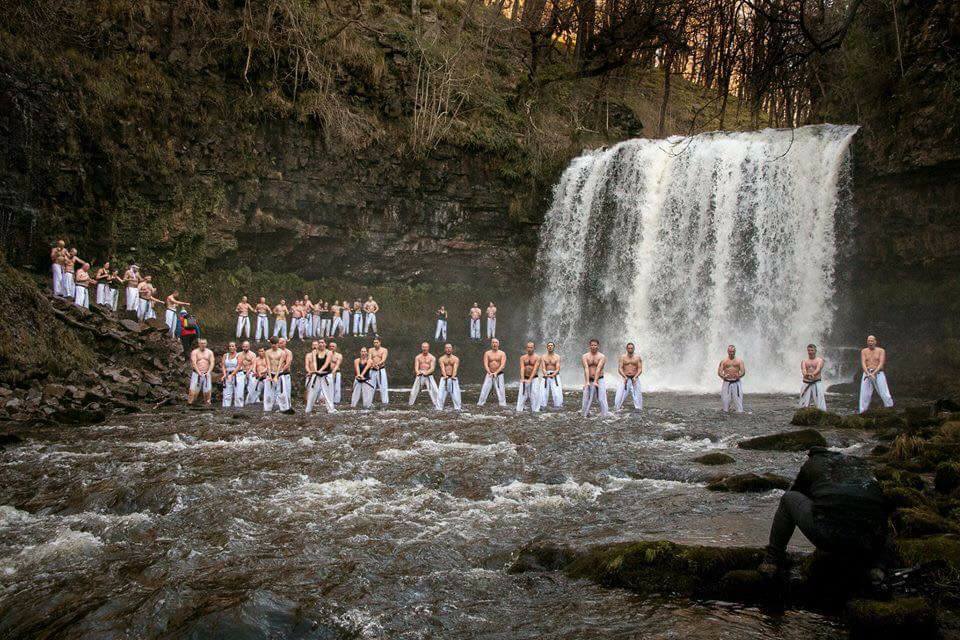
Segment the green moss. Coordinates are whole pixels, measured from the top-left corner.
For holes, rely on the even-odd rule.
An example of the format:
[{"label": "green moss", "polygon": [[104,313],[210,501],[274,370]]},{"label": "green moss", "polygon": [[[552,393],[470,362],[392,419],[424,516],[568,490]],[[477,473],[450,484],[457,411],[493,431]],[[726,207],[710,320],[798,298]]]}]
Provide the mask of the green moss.
[{"label": "green moss", "polygon": [[776,489],[785,490],[789,488],[791,484],[789,479],[775,474],[767,473],[760,475],[751,473],[729,476],[716,479],[707,485],[707,489],[711,491],[747,493],[765,492]]},{"label": "green moss", "polygon": [[837,414],[824,411],[814,407],[801,408],[797,410],[791,420],[791,424],[795,426],[806,426],[810,427],[817,426],[828,428],[841,426],[842,418]]},{"label": "green moss", "polygon": [[899,538],[896,543],[899,554],[906,565],[914,565],[942,560],[947,562],[953,570],[960,571],[960,539],[953,535],[936,535],[922,538]]},{"label": "green moss", "polygon": [[944,462],[937,465],[934,481],[934,485],[936,490],[941,493],[951,493],[960,486],[960,464],[949,462]]},{"label": "green moss", "polygon": [[769,435],[750,439],[738,443],[738,447],[745,449],[784,451],[805,451],[815,446],[827,446],[826,441],[820,433],[812,428],[802,430]]},{"label": "green moss", "polygon": [[958,532],[958,526],[937,513],[931,509],[922,507],[898,508],[893,515],[893,523],[898,535],[906,537],[916,537]]}]

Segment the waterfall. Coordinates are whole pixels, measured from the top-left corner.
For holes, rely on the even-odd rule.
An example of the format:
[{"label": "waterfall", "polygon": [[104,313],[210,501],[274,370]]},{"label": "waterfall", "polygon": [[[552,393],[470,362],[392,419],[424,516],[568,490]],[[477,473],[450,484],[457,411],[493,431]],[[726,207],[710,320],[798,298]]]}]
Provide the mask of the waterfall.
[{"label": "waterfall", "polygon": [[570,378],[590,337],[599,338],[612,370],[625,342],[633,341],[644,360],[646,388],[714,392],[720,385],[715,371],[729,344],[736,345],[747,366],[747,392],[798,391],[799,363],[809,342],[820,344],[830,331],[833,318],[838,227],[843,223],[848,179],[849,145],[856,126],[816,125],[797,129],[731,133],[719,132],[659,140],[635,139],[574,158],[555,187],[553,201],[542,226],[536,266],[541,283],[537,308],[540,338],[557,342]]}]

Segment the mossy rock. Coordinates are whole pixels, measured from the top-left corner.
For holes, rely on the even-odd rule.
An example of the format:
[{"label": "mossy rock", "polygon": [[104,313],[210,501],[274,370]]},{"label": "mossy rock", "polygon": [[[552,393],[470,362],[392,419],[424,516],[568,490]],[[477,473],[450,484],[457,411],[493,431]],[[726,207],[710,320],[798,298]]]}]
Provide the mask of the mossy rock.
[{"label": "mossy rock", "polygon": [[718,478],[708,484],[707,489],[711,491],[745,493],[758,493],[777,489],[788,490],[792,482],[785,477],[769,473],[760,475],[752,473],[747,473]]},{"label": "mossy rock", "polygon": [[791,425],[810,427],[818,426],[823,427],[836,427],[841,424],[842,418],[837,414],[820,410],[814,407],[799,408],[794,414],[791,420]]},{"label": "mossy rock", "polygon": [[727,572],[720,580],[719,589],[719,597],[723,600],[731,602],[748,603],[767,603],[780,599],[784,593],[773,584],[770,579],[755,570],[744,569]]},{"label": "mossy rock", "polygon": [[825,447],[827,443],[823,436],[817,431],[813,429],[800,430],[753,438],[739,442],[738,447],[751,450],[781,451],[790,452],[806,451],[815,446]]},{"label": "mossy rock", "polygon": [[888,466],[879,466],[874,471],[875,476],[880,482],[888,483],[899,486],[907,487],[922,491],[926,486],[922,477],[916,473]]},{"label": "mossy rock", "polygon": [[960,421],[951,420],[944,423],[939,428],[937,436],[941,441],[948,442],[960,442]]},{"label": "mossy rock", "polygon": [[575,551],[567,547],[558,547],[546,545],[532,545],[523,548],[518,552],[506,572],[516,574],[530,572],[556,571],[562,569],[571,563],[576,557]]},{"label": "mossy rock", "polygon": [[909,566],[933,562],[944,561],[955,571],[960,570],[960,537],[948,534],[917,538],[898,538],[896,544],[897,550],[904,564]]},{"label": "mossy rock", "polygon": [[731,464],[735,463],[735,459],[730,455],[718,452],[714,452],[693,459],[692,461],[703,465],[712,466]]},{"label": "mossy rock", "polygon": [[939,493],[948,494],[952,492],[960,486],[960,464],[949,462],[942,462],[936,468],[934,483],[935,488]]},{"label": "mossy rock", "polygon": [[910,638],[916,640],[937,637],[937,628],[935,611],[926,599],[919,597],[906,597],[884,601],[860,599],[850,601],[847,606],[847,622],[852,638],[861,638],[873,640]]},{"label": "mossy rock", "polygon": [[856,429],[863,430],[872,426],[872,423],[865,419],[857,415],[849,415],[843,417],[837,427],[841,429]]},{"label": "mossy rock", "polygon": [[898,508],[893,515],[893,522],[898,535],[906,537],[917,537],[949,533],[957,533],[957,526],[931,509],[920,507]]},{"label": "mossy rock", "polygon": [[912,508],[917,507],[930,508],[933,506],[932,501],[919,491],[913,488],[888,483],[884,483],[883,488],[884,499],[894,508]]},{"label": "mossy rock", "polygon": [[613,544],[597,547],[586,552],[565,569],[565,573],[572,578],[586,578],[606,587],[620,587],[646,594],[672,594],[690,597],[716,598],[720,595],[718,589],[722,577],[734,570],[753,570],[761,563],[764,553],[762,549],[754,548],[687,546],[664,541]]}]

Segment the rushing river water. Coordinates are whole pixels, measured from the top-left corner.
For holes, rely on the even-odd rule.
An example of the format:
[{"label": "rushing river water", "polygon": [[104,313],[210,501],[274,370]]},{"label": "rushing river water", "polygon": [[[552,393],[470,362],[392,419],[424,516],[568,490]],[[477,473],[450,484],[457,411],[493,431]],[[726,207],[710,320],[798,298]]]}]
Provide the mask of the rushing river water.
[{"label": "rushing river water", "polygon": [[[728,451],[737,459],[736,472],[767,471],[793,476],[805,454],[752,452],[736,449],[738,440],[787,428],[793,397],[748,396],[748,415],[723,416],[713,396],[650,394],[643,414],[583,421],[573,410],[574,396],[563,413],[516,416],[512,411],[468,406],[469,414],[439,416],[425,406],[307,417],[178,409],[128,416],[91,428],[40,429],[23,444],[0,454],[0,638],[352,638],[825,638],[843,635],[835,622],[804,611],[777,616],[723,604],[650,599],[565,578],[558,573],[509,575],[505,570],[514,551],[535,539],[577,546],[639,538],[718,545],[763,545],[780,493],[728,494],[707,492],[703,482],[719,471],[689,461],[708,451]],[[871,446],[860,433],[824,432],[831,445],[862,453]]]}]

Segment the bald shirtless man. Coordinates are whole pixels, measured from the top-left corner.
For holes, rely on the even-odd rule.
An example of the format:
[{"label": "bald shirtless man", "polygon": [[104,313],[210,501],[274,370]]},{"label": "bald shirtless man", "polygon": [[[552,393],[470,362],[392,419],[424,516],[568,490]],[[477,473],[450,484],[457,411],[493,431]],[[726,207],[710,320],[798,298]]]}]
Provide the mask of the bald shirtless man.
[{"label": "bald shirtless man", "polygon": [[447,397],[451,398],[453,407],[456,411],[460,411],[462,406],[461,392],[458,380],[458,375],[460,360],[454,353],[454,349],[452,345],[448,343],[444,345],[444,354],[438,359],[441,377],[439,387],[437,407],[439,410],[443,410]]},{"label": "bald shirtless man", "polygon": [[50,254],[51,266],[52,288],[54,296],[63,297],[64,293],[63,288],[63,265],[66,259],[67,250],[65,246],[65,241],[61,239],[56,241],[55,245],[51,249]]},{"label": "bald shirtless man", "polygon": [[305,307],[302,300],[295,300],[290,309],[291,316],[289,333],[291,341],[294,337],[298,337],[302,343],[306,334],[305,321]]},{"label": "bald shirtless man", "polygon": [[862,376],[859,403],[859,413],[863,413],[869,409],[874,390],[880,397],[884,407],[892,407],[894,402],[889,389],[885,374],[886,354],[885,349],[877,346],[877,338],[871,334],[867,339],[867,345],[861,352],[861,360]]},{"label": "bald shirtless man", "polygon": [[69,298],[75,298],[76,291],[75,288],[75,271],[78,264],[87,264],[77,254],[77,248],[71,248],[65,256],[63,270],[64,270],[63,279],[63,283],[64,295]]},{"label": "bald shirtless man", "polygon": [[288,335],[286,317],[289,312],[285,300],[281,299],[279,303],[272,309],[275,317],[273,336],[278,338],[287,339]]},{"label": "bald shirtless man", "polygon": [[479,341],[481,338],[481,318],[482,312],[477,302],[474,302],[469,312],[470,318],[470,332],[469,330],[470,339]]},{"label": "bald shirtless man", "polygon": [[270,337],[269,332],[269,322],[268,318],[271,308],[266,302],[265,297],[260,297],[255,309],[257,316],[255,335],[255,340],[259,342],[266,340]]},{"label": "bald shirtless man", "polygon": [[206,339],[199,339],[197,347],[191,353],[190,359],[192,369],[187,403],[191,405],[202,392],[205,404],[211,404],[212,388],[212,372],[215,362],[215,356],[212,350],[208,349]]},{"label": "bald shirtless man", "polygon": [[168,327],[170,338],[174,337],[176,331],[178,319],[178,306],[186,307],[191,306],[190,303],[178,299],[179,294],[179,290],[175,289],[171,294],[166,297],[164,301],[165,307],[165,323]]},{"label": "bald shirtless man", "polygon": [[615,410],[619,411],[628,395],[632,397],[633,403],[636,410],[642,410],[643,400],[639,377],[643,371],[643,365],[642,358],[635,353],[635,346],[632,342],[627,344],[625,353],[620,356],[618,362],[618,371],[623,383],[618,387],[615,399]]},{"label": "bald shirtless man", "polygon": [[134,262],[130,262],[128,267],[124,274],[123,279],[125,283],[125,307],[127,312],[138,312],[139,306],[139,299],[138,294],[140,279],[140,273],[139,268]]},{"label": "bald shirtless man", "polygon": [[717,374],[723,380],[721,392],[723,412],[729,412],[731,405],[737,413],[743,413],[743,394],[741,378],[746,374],[744,361],[736,355],[736,346],[731,344],[727,350],[727,357],[719,363]]},{"label": "bald shirtless man", "polygon": [[382,346],[382,341],[378,338],[374,338],[372,349],[369,349],[368,354],[371,360],[370,377],[375,389],[379,391],[382,404],[385,406],[389,404],[389,390],[386,367],[389,353],[387,349]]},{"label": "bald shirtless man", "polygon": [[563,391],[560,377],[561,363],[561,359],[559,355],[555,353],[555,342],[548,342],[546,346],[547,352],[541,359],[541,370],[544,376],[543,395],[541,401],[541,408],[547,408],[552,400],[554,408],[562,408],[563,402]]},{"label": "bald shirtless man", "polygon": [[332,352],[331,363],[332,395],[332,400],[335,405],[340,403],[342,398],[342,374],[341,369],[343,362],[343,355],[339,352],[337,342],[331,341],[328,345],[329,350]]},{"label": "bald shirtless man", "polygon": [[413,370],[415,378],[411,391],[409,401],[410,406],[414,405],[419,394],[421,387],[425,386],[428,392],[431,402],[435,408],[439,408],[438,395],[438,387],[433,375],[436,369],[437,359],[430,351],[430,346],[428,342],[421,343],[421,350],[414,360]]},{"label": "bald shirtless man", "polygon": [[143,278],[138,286],[138,308],[137,313],[139,322],[144,322],[157,318],[152,304],[162,302],[155,295],[157,290],[152,284],[152,276],[148,275]]},{"label": "bald shirtless man", "polygon": [[801,362],[802,386],[799,403],[799,408],[808,407],[812,405],[825,412],[827,408],[822,382],[822,373],[825,362],[823,358],[817,355],[817,346],[810,343],[807,347],[807,358]]},{"label": "bald shirtless man", "polygon": [[242,407],[247,403],[249,395],[250,388],[255,382],[255,365],[257,356],[251,349],[250,341],[243,341],[238,356],[238,371],[235,377],[235,393],[234,406]]},{"label": "bald shirtless man", "polygon": [[365,316],[364,333],[367,334],[372,331],[373,335],[378,333],[377,322],[377,314],[380,309],[379,305],[371,295],[363,305],[363,309]]},{"label": "bald shirtless man", "polygon": [[505,384],[503,371],[506,365],[506,354],[500,350],[500,341],[495,338],[491,340],[491,347],[483,354],[483,366],[486,373],[478,401],[478,406],[484,405],[491,390],[495,387],[500,407],[506,407],[505,390]]},{"label": "bald shirtless man", "polygon": [[312,412],[318,398],[322,400],[330,414],[335,412],[331,382],[331,364],[333,352],[328,349],[325,340],[321,339],[313,341],[311,351],[305,355],[305,367],[307,374],[307,395],[305,412],[308,414]]},{"label": "bald shirtless man", "polygon": [[252,305],[248,302],[248,298],[244,295],[236,306],[235,311],[237,315],[236,332],[236,338],[239,339],[242,337],[250,338],[251,333],[250,318],[250,314],[253,309]]},{"label": "bald shirtless man", "polygon": [[544,393],[540,377],[541,361],[541,356],[535,353],[535,343],[529,340],[525,346],[525,352],[520,358],[520,377],[516,411],[522,413],[528,400],[532,413],[539,412]]},{"label": "bald shirtless man", "polygon": [[289,410],[289,400],[283,389],[284,381],[284,370],[289,371],[286,360],[287,356],[285,349],[280,347],[280,341],[272,336],[269,341],[272,346],[266,351],[267,373],[264,381],[263,408],[265,414],[273,411],[275,404],[281,412]]},{"label": "bald shirtless man", "polygon": [[486,310],[487,320],[486,327],[487,339],[491,339],[496,337],[497,312],[497,308],[492,301],[490,301]]},{"label": "bald shirtless man", "polygon": [[598,340],[590,339],[588,352],[583,355],[581,360],[584,374],[584,381],[582,407],[582,416],[588,418],[594,399],[598,400],[601,416],[610,416],[606,393],[606,387],[604,377],[604,367],[606,363],[606,356],[599,351],[600,344]]},{"label": "bald shirtless man", "polygon": [[89,290],[92,280],[89,274],[89,264],[85,263],[81,263],[75,274],[74,287],[74,305],[89,309]]}]

